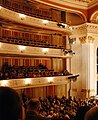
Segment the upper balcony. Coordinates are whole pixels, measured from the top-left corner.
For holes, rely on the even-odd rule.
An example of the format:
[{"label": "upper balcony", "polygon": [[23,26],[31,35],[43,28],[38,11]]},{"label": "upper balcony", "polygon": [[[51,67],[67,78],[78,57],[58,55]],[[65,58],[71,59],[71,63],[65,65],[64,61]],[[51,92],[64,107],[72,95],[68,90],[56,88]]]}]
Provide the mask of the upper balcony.
[{"label": "upper balcony", "polygon": [[29,27],[32,26],[30,27],[35,27],[39,29],[46,30],[48,30],[60,32],[64,34],[71,35],[72,33],[72,27],[66,24],[56,22],[45,19],[42,19],[30,16],[16,12],[13,11],[5,8],[4,7],[0,7],[0,18],[6,19],[4,20],[6,21],[10,21],[8,22],[12,23],[10,22],[15,23],[22,25],[25,25]]}]

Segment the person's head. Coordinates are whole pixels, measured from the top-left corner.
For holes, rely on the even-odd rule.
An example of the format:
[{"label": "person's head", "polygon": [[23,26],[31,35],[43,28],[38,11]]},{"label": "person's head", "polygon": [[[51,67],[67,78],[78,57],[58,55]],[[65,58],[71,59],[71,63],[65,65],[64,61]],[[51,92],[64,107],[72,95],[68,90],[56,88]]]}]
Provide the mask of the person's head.
[{"label": "person's head", "polygon": [[39,111],[40,107],[40,101],[36,98],[32,98],[28,101],[27,106],[27,110],[30,111]]},{"label": "person's head", "polygon": [[89,106],[82,106],[80,107],[79,107],[76,113],[76,120],[84,120],[84,117],[86,113],[90,108]]},{"label": "person's head", "polygon": [[98,120],[98,106],[95,106],[93,107],[86,113],[85,118],[84,120]]},{"label": "person's head", "polygon": [[0,87],[0,120],[17,120],[21,119],[21,114],[22,116],[21,112],[22,114],[22,104],[20,98],[18,94],[14,89],[7,87]]}]

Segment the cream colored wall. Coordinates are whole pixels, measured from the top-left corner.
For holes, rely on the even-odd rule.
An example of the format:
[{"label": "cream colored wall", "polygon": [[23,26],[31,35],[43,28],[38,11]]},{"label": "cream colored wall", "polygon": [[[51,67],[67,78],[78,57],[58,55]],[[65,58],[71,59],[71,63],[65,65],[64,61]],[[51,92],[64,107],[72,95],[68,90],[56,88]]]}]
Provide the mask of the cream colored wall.
[{"label": "cream colored wall", "polygon": [[77,98],[81,98],[81,94],[79,93],[81,93],[82,85],[82,46],[78,38],[76,40],[76,44],[72,45],[71,46],[73,51],[75,51],[75,53],[71,59],[71,73],[75,74],[79,74],[79,77],[76,78],[78,79],[74,82],[72,82],[72,96],[76,96]]},{"label": "cream colored wall", "polygon": [[61,98],[62,96],[66,96],[67,97],[68,96],[67,85],[63,84],[65,85],[57,85],[55,90],[57,95],[57,96]]},{"label": "cream colored wall", "polygon": [[53,61],[53,67],[54,71],[59,72],[63,70],[64,70],[63,65],[63,60],[58,58],[54,58],[52,59]]}]

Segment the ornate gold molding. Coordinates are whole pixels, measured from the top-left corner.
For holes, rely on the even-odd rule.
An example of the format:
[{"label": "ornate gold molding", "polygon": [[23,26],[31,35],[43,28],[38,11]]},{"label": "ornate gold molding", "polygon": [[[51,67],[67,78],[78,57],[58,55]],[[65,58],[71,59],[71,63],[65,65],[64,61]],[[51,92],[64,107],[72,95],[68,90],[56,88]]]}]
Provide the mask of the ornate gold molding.
[{"label": "ornate gold molding", "polygon": [[94,38],[91,36],[82,36],[84,37],[79,37],[80,42],[81,44],[90,43],[94,43]]},{"label": "ornate gold molding", "polygon": [[[72,33],[72,36],[83,37],[84,38],[84,36],[86,36],[90,34],[91,35],[92,34],[92,35],[95,35],[98,36],[98,24],[93,24],[93,23],[85,23],[86,24],[78,25],[78,26],[75,26],[73,27],[73,33]],[[90,43],[93,43],[90,41]],[[89,44],[89,41],[88,41]],[[83,41],[85,41],[83,40]],[[83,43],[84,43],[84,42]]]},{"label": "ornate gold molding", "polygon": [[93,43],[94,42],[94,38],[92,36],[88,36],[88,43]]},{"label": "ornate gold molding", "polygon": [[81,44],[85,44],[86,42],[86,36],[82,36],[84,37],[79,37],[80,42]]}]

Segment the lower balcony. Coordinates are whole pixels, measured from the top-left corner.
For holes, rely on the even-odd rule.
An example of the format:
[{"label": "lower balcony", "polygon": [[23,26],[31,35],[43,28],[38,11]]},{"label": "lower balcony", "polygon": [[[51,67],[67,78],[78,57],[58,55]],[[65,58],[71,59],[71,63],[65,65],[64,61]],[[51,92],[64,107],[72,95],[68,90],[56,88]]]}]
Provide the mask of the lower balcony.
[{"label": "lower balcony", "polygon": [[6,86],[16,89],[28,88],[33,87],[49,86],[52,85],[63,85],[69,83],[70,81],[68,78],[68,76],[56,76],[54,77],[45,77],[33,78],[29,78],[17,79],[3,80],[0,81],[0,86]]}]

